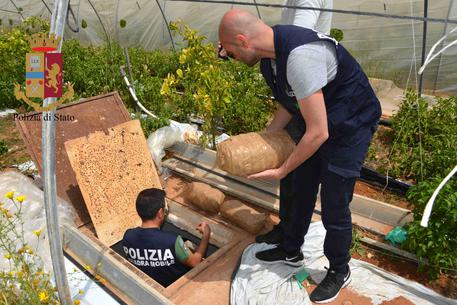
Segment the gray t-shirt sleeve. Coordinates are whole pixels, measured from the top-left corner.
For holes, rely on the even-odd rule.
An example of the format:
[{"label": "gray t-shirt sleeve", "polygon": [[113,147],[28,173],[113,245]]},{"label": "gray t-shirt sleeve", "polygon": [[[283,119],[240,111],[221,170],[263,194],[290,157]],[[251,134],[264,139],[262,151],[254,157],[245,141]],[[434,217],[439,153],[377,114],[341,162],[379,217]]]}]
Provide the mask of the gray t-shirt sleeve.
[{"label": "gray t-shirt sleeve", "polygon": [[326,42],[319,41],[296,47],[290,54],[287,63],[287,79],[298,101],[308,97],[322,88],[335,78],[337,70],[337,63],[335,51],[335,47],[331,44]]}]

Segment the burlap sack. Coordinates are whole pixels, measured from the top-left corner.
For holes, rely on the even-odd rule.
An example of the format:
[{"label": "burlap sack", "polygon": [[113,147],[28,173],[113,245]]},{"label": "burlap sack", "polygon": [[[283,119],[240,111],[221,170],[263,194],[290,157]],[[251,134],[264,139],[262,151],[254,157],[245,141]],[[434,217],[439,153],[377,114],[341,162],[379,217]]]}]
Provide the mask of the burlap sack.
[{"label": "burlap sack", "polygon": [[293,141],[285,131],[280,131],[276,132],[250,133],[235,136],[219,144],[217,151],[217,163],[218,167],[227,172],[234,175],[243,177],[266,170],[280,167],[283,163],[290,155],[295,147],[295,143]]},{"label": "burlap sack", "polygon": [[188,187],[186,195],[187,200],[192,204],[200,208],[201,209],[211,213],[216,214],[219,212],[220,206],[224,200],[225,196],[221,191],[208,185],[204,183],[198,182],[192,182]]},{"label": "burlap sack", "polygon": [[266,218],[265,214],[259,212],[237,200],[226,200],[222,205],[220,211],[222,216],[226,218],[251,234],[255,234],[262,230],[265,224],[265,220]]}]

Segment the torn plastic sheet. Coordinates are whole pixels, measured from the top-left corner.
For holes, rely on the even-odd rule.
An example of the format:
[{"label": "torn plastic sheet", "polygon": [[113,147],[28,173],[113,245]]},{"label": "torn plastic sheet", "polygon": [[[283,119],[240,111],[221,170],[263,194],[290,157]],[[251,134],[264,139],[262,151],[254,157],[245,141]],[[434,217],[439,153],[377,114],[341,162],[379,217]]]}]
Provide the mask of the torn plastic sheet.
[{"label": "torn plastic sheet", "polygon": [[148,147],[150,151],[155,164],[157,168],[160,173],[162,172],[161,161],[165,154],[165,149],[179,142],[192,140],[197,141],[201,135],[201,131],[198,131],[193,125],[175,122],[173,125],[163,127],[158,129],[149,136],[147,140]]},{"label": "torn plastic sheet", "polygon": [[[230,305],[295,305],[312,304],[305,289],[300,289],[293,276],[301,267],[292,267],[282,263],[272,264],[264,264],[254,257],[256,252],[274,247],[263,243],[261,244],[252,244],[246,248],[241,259],[240,266],[231,284]],[[349,264],[352,272],[352,280],[348,288],[360,295],[371,298],[373,304],[377,305],[401,296],[415,304],[428,305],[442,305],[457,304],[457,300],[453,300],[442,296],[430,289],[422,285],[385,271],[374,265],[363,261],[352,259]],[[315,222],[311,224],[302,249],[305,258],[304,265],[306,270],[317,284],[325,277],[326,271],[323,267],[328,266],[328,261],[323,253],[323,247],[326,230],[321,222]]]}]

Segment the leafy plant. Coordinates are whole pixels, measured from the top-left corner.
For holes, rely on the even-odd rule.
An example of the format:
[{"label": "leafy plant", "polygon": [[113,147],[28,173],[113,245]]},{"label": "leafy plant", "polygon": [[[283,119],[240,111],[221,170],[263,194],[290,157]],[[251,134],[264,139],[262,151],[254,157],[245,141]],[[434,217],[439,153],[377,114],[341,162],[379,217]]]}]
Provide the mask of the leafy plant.
[{"label": "leafy plant", "polygon": [[168,119],[159,117],[157,118],[148,117],[146,118],[141,118],[140,120],[141,126],[145,135],[145,137],[147,137],[153,132],[158,129],[162,127],[167,126],[171,123]]},{"label": "leafy plant", "polygon": [[[171,98],[175,96],[178,92],[182,92],[182,98],[178,97],[175,101],[181,104],[179,108],[185,110],[189,109],[188,115],[192,114],[192,109],[195,109],[196,113],[203,118],[204,122],[202,128],[205,133],[211,137],[213,146],[215,149],[215,140],[217,132],[217,128],[222,122],[222,117],[224,109],[232,100],[230,92],[230,84],[222,73],[221,64],[215,55],[216,51],[213,45],[209,43],[204,43],[206,37],[199,35],[197,31],[192,29],[188,25],[183,25],[182,21],[178,21],[170,24],[170,29],[174,32],[182,36],[183,40],[187,42],[187,46],[182,49],[179,55],[180,68],[178,68],[174,74],[169,74],[163,83],[160,93]],[[193,103],[195,107],[188,104]]]},{"label": "leafy plant", "polygon": [[215,138],[218,132],[218,127],[222,127],[229,133],[234,134],[262,129],[272,112],[273,106],[269,98],[270,92],[257,70],[236,62],[229,61],[225,62],[219,60],[216,55],[216,49],[211,43],[205,43],[206,37],[179,22],[170,24],[172,31],[181,35],[186,44],[179,54],[179,67],[173,74],[169,74],[162,85],[161,93],[177,106],[177,119],[186,121],[191,114],[203,119],[203,130],[211,140],[215,148]]},{"label": "leafy plant", "polygon": [[2,140],[0,140],[0,155],[6,154],[8,152],[8,148],[6,142]]},{"label": "leafy plant", "polygon": [[[422,182],[411,188],[407,195],[408,198],[413,205],[414,220],[407,225],[408,236],[404,244],[405,248],[414,253],[424,261],[420,266],[420,270],[427,271],[432,278],[436,278],[440,270],[457,269],[457,240],[454,235],[457,230],[457,180],[454,176],[441,190],[436,199],[428,225],[429,226],[425,228],[419,225],[422,217],[425,206],[442,179],[438,178],[433,178]],[[425,259],[428,260],[429,264],[425,264]]]},{"label": "leafy plant", "polygon": [[344,34],[342,30],[337,28],[332,28],[330,31],[330,36],[334,38],[339,42],[343,40],[344,36]]},{"label": "leafy plant", "polygon": [[352,243],[350,249],[350,253],[352,256],[355,252],[356,253],[361,256],[364,256],[365,254],[365,249],[362,244],[361,239],[361,235],[357,229],[357,228],[354,227],[352,231]]},{"label": "leafy plant", "polygon": [[400,176],[413,179],[417,182],[442,175],[451,171],[454,166],[457,159],[457,124],[455,123],[457,119],[457,97],[441,98],[437,98],[433,106],[430,106],[424,98],[418,98],[414,92],[409,91],[401,104],[398,113],[394,115],[392,119],[393,139],[394,139],[390,161],[391,163],[391,174],[395,176]]}]

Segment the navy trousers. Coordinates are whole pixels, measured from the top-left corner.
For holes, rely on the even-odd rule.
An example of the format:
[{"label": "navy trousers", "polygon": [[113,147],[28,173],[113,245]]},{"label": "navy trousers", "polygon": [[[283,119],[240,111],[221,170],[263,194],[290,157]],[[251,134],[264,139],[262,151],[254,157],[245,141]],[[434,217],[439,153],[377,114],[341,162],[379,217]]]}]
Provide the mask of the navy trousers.
[{"label": "navy trousers", "polygon": [[324,244],[324,253],[330,262],[330,267],[338,272],[345,272],[350,258],[349,251],[352,240],[352,223],[349,205],[352,199],[356,177],[346,178],[328,170],[328,163],[317,153],[280,181],[280,227],[283,239],[281,246],[286,252],[297,252],[304,242],[304,237],[308,230],[316,202],[319,185],[321,183],[321,192],[320,192],[323,224],[327,231]]}]

